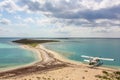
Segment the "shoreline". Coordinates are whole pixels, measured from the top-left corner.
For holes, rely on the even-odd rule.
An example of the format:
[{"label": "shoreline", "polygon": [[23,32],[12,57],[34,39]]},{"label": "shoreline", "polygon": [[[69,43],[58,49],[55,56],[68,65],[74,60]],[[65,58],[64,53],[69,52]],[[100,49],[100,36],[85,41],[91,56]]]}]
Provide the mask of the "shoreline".
[{"label": "shoreline", "polygon": [[19,66],[9,67],[4,69],[4,67],[1,71],[0,69],[0,73],[8,71],[15,70],[20,68],[24,68],[35,64],[41,61],[41,59],[42,59],[40,54],[39,51],[36,50],[30,46],[24,45],[20,45],[20,49],[21,48],[34,52],[32,53],[35,54],[36,58],[36,60],[30,63],[21,65]]},{"label": "shoreline", "polygon": [[[89,65],[78,61],[72,60],[69,59],[59,54],[59,53],[49,49],[45,48],[46,47],[40,44],[39,45],[40,47],[45,50],[53,54],[55,58],[56,58],[62,61],[73,64],[74,65],[80,65],[84,67],[89,67]],[[100,69],[113,70],[120,70],[120,68],[111,67],[107,66],[100,66],[96,68]]]},{"label": "shoreline", "polygon": [[[33,72],[37,72],[39,69],[42,73],[42,71],[47,71],[47,70],[56,68],[63,67],[67,66],[67,63],[65,63],[53,57],[55,56],[51,54],[45,50],[44,50],[41,48],[37,46],[38,47],[34,47],[36,48],[26,45],[22,45],[19,47],[29,50],[33,51],[39,56],[38,60],[39,59],[38,61],[24,66],[22,66],[15,68],[11,68],[8,70],[6,70],[0,71],[0,79],[4,79],[13,77],[24,76],[22,75],[26,74],[24,75],[29,74]],[[42,60],[40,60],[41,57]]]},{"label": "shoreline", "polygon": [[[79,61],[71,60],[61,55],[57,52],[54,51],[50,49],[47,49],[45,46],[41,45],[40,45],[42,48],[50,52],[54,55],[55,55],[55,57],[62,61],[64,61],[69,62],[69,63],[78,65],[89,66],[89,65]],[[103,68],[116,70],[120,70],[120,66],[114,66],[108,65],[110,66],[106,65],[102,65],[104,66],[100,66],[97,68]]]},{"label": "shoreline", "polygon": [[[67,59],[64,57],[58,54],[58,53],[51,50],[45,48],[43,45],[39,44],[39,45],[35,47],[36,48],[26,45],[22,45],[19,47],[32,51],[38,55],[38,60],[36,62],[23,66],[21,66],[17,68],[13,68],[9,70],[0,72],[0,79],[13,78],[15,78],[26,75],[30,75],[32,73],[42,72],[46,71],[45,72],[50,70],[54,70],[59,68],[74,67],[72,68],[76,67],[80,67],[82,69],[92,69],[88,67],[90,66],[86,64],[84,64],[84,63],[71,60]],[[104,67],[98,67],[96,68],[95,69],[95,70],[102,71],[102,70],[111,71],[119,71],[116,69]],[[94,70],[93,68],[92,70]]]}]

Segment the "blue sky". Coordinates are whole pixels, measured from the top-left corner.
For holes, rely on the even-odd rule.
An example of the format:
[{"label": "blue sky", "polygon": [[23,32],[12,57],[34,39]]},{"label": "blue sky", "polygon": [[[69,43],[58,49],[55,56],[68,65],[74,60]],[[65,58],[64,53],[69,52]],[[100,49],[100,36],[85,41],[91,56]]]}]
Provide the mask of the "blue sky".
[{"label": "blue sky", "polygon": [[120,0],[0,0],[0,37],[115,37],[120,38]]}]

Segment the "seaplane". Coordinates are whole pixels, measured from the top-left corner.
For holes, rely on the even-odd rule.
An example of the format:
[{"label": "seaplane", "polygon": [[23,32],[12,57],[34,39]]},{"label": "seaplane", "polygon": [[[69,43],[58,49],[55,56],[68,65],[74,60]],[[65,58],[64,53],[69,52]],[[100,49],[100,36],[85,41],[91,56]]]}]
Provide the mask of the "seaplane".
[{"label": "seaplane", "polygon": [[109,58],[105,58],[95,57],[91,56],[81,55],[82,58],[87,58],[83,60],[86,62],[88,62],[91,67],[95,67],[100,66],[103,64],[103,60],[110,61],[116,61],[113,59]]}]

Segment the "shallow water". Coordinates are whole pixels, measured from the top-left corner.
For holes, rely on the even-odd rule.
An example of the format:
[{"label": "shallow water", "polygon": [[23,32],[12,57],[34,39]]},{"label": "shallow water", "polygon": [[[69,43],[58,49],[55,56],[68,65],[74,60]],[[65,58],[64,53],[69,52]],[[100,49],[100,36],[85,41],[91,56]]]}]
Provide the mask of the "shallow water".
[{"label": "shallow water", "polygon": [[20,46],[10,42],[12,41],[10,40],[14,40],[12,39],[0,39],[0,69],[4,69],[8,68],[15,67],[28,64],[33,62],[37,60],[36,54],[31,51],[26,50],[19,47]]},{"label": "shallow water", "polygon": [[113,58],[116,60],[114,61],[103,61],[104,63],[104,65],[111,66],[116,66],[120,67],[120,39],[63,39],[65,40],[61,40],[61,42],[50,43],[44,44],[45,47],[49,49],[53,50],[59,53],[65,57],[72,60],[78,61],[82,61],[85,59],[81,58],[81,55],[94,56],[108,58]]}]

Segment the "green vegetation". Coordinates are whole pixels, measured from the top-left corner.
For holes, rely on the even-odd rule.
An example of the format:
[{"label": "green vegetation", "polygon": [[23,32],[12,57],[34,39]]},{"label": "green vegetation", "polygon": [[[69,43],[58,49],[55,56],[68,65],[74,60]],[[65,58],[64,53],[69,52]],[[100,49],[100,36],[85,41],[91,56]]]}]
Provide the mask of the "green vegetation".
[{"label": "green vegetation", "polygon": [[29,43],[31,44],[26,44],[33,47],[35,47],[40,43]]},{"label": "green vegetation", "polygon": [[26,39],[22,39],[18,40],[12,41],[13,42],[24,44],[29,45],[33,47],[36,47],[38,44],[50,42],[60,42],[57,40],[38,40]]},{"label": "green vegetation", "polygon": [[97,75],[94,77],[100,78],[102,80],[120,80],[120,71],[111,72],[103,71],[103,73],[102,71],[103,75]]}]

